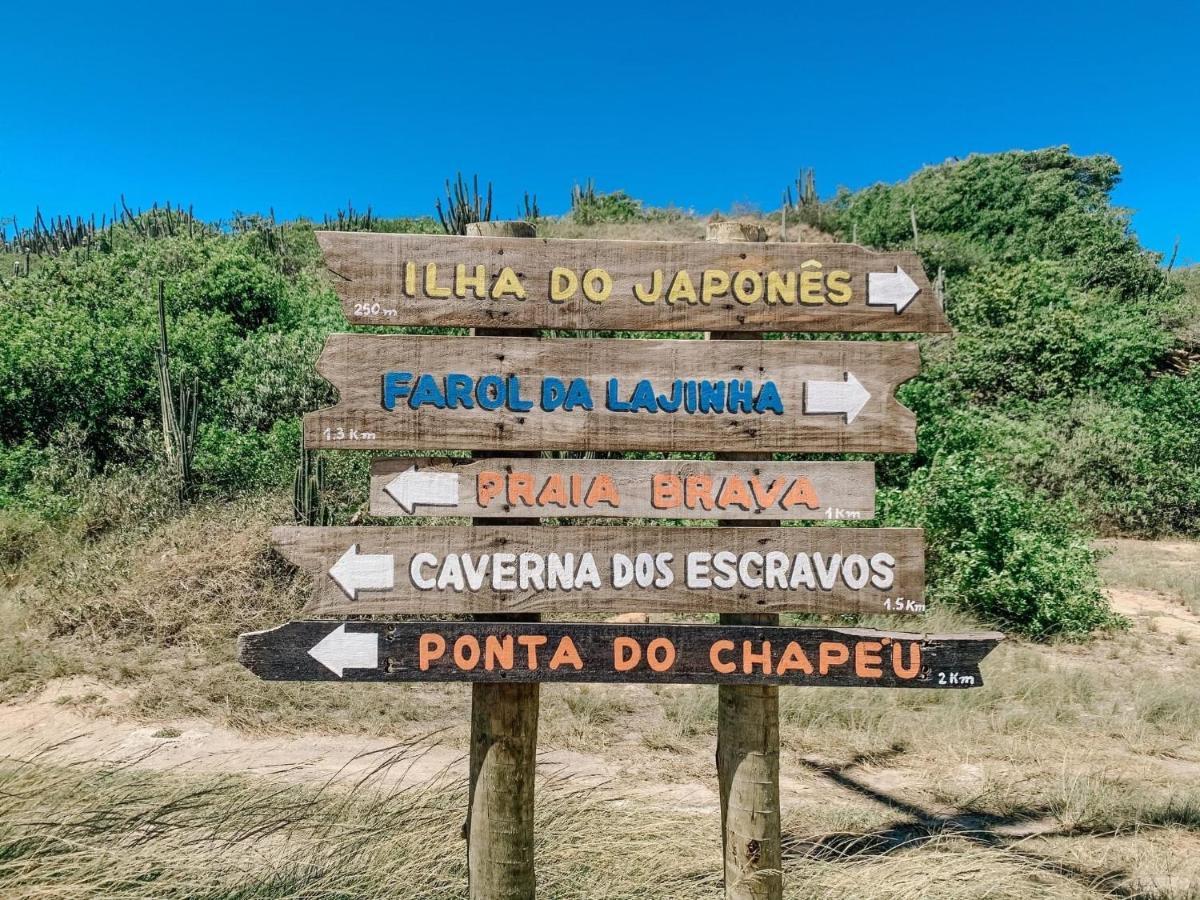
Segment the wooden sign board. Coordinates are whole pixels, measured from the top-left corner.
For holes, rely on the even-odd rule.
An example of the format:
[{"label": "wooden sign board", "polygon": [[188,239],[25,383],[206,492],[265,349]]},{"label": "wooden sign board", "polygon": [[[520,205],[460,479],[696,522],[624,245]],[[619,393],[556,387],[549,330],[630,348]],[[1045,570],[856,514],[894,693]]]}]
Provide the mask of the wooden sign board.
[{"label": "wooden sign board", "polygon": [[672,459],[642,460],[511,458],[470,459],[456,458],[386,458],[373,461],[371,474],[370,513],[375,516],[465,516],[502,519],[508,517],[625,517],[672,519],[864,520],[874,518],[874,463],[867,462],[739,462]]},{"label": "wooden sign board", "polygon": [[314,594],[304,611],[316,614],[450,614],[649,611],[694,614],[715,612],[898,613],[924,612],[924,539],[920,529],[871,529],[824,527],[751,527],[735,529],[637,526],[447,526],[433,527],[277,527],[271,534],[279,553],[314,576]]},{"label": "wooden sign board", "polygon": [[355,334],[333,334],[327,340],[317,370],[340,391],[337,405],[304,416],[304,442],[308,448],[353,449],[605,450],[811,452],[913,452],[916,448],[914,415],[894,398],[895,387],[918,373],[919,352],[916,344],[897,342],[627,340]]},{"label": "wooden sign board", "polygon": [[451,622],[297,621],[264,631],[240,635],[237,659],[262,679],[312,681],[618,682],[964,689],[983,685],[979,664],[1003,636],[994,632],[952,635],[883,632],[863,629],[797,628],[741,626]]},{"label": "wooden sign board", "polygon": [[950,329],[917,255],[910,251],[877,253],[856,245],[838,244],[676,242],[536,239],[330,232],[316,232],[332,283],[352,324],[452,326],[603,330],[680,330],[818,332],[938,332]]}]

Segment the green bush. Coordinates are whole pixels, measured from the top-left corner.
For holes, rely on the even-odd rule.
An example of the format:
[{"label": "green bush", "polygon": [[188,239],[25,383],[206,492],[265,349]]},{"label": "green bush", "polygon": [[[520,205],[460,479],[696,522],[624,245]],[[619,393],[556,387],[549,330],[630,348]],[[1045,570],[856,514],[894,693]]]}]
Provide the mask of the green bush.
[{"label": "green bush", "polygon": [[906,489],[879,492],[880,519],[888,524],[924,528],[927,547],[928,600],[968,609],[1006,628],[1040,639],[1057,635],[1082,636],[1096,629],[1118,624],[1101,591],[1093,552],[1079,522],[1066,505],[1041,498],[1019,488],[1005,472],[967,455],[944,455],[914,474]]}]

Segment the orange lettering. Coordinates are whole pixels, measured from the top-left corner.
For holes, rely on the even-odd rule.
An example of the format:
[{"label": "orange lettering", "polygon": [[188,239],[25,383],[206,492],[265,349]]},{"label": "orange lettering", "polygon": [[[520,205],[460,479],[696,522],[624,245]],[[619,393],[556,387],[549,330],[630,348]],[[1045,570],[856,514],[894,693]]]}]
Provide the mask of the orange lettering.
[{"label": "orange lettering", "polygon": [[697,505],[706,510],[712,510],[714,506],[712,495],[713,482],[709,475],[687,475],[685,482],[685,505],[690,509],[696,509]]},{"label": "orange lettering", "polygon": [[654,509],[672,509],[678,507],[680,503],[682,490],[682,480],[676,475],[669,473],[657,473],[652,476],[652,485],[651,504]]},{"label": "orange lettering", "polygon": [[906,680],[914,678],[919,674],[921,666],[921,648],[919,643],[913,642],[909,644],[909,663],[907,667],[902,664],[902,645],[898,642],[892,645],[892,656],[893,668],[897,676]]},{"label": "orange lettering", "polygon": [[714,670],[723,674],[728,674],[733,673],[736,669],[735,663],[721,660],[720,655],[723,652],[729,652],[733,651],[735,646],[733,642],[729,640],[721,639],[713,643],[710,648],[710,664]]},{"label": "orange lettering", "polygon": [[639,663],[641,655],[640,645],[635,639],[627,637],[616,637],[613,644],[614,658],[614,669],[619,672],[628,671],[632,669]]},{"label": "orange lettering", "polygon": [[652,640],[647,646],[646,655],[648,665],[654,672],[662,672],[668,670],[674,663],[676,656],[676,651],[672,642],[666,638],[661,637]]},{"label": "orange lettering", "polygon": [[424,671],[429,669],[431,662],[440,658],[444,655],[446,648],[446,641],[441,635],[434,633],[426,633],[421,635],[418,642],[419,650],[419,670]]},{"label": "orange lettering", "polygon": [[751,477],[750,484],[756,502],[761,509],[766,509],[772,506],[782,491],[786,483],[783,479],[779,478],[773,480],[769,489],[765,489],[757,477]]},{"label": "orange lettering", "polygon": [[527,649],[527,666],[530,670],[534,670],[538,668],[536,648],[546,644],[549,639],[544,635],[522,635],[517,637],[517,643]]},{"label": "orange lettering", "polygon": [[477,501],[481,507],[487,507],[489,503],[499,495],[503,486],[503,477],[500,472],[482,471],[477,475]]},{"label": "orange lettering", "polygon": [[489,671],[493,670],[498,662],[503,669],[512,669],[514,662],[514,647],[512,635],[504,635],[502,639],[493,635],[488,635],[485,640],[484,653],[484,661],[485,669]]},{"label": "orange lettering", "polygon": [[822,642],[819,647],[819,660],[818,667],[820,675],[826,675],[832,666],[841,665],[847,662],[849,658],[849,649],[845,644],[834,642]]},{"label": "orange lettering", "polygon": [[881,653],[883,645],[879,642],[873,641],[860,641],[855,646],[855,672],[858,677],[867,678],[878,678],[882,676],[882,664]]},{"label": "orange lettering", "polygon": [[575,644],[571,637],[563,636],[549,664],[550,669],[558,669],[561,665],[568,664],[572,665],[577,671],[583,669],[583,663]]},{"label": "orange lettering", "polygon": [[561,475],[555,474],[549,476],[538,497],[538,503],[543,506],[554,505],[564,508],[568,506],[568,500],[566,486]]},{"label": "orange lettering", "polygon": [[802,477],[795,480],[781,502],[782,508],[788,509],[794,506],[803,505],[810,509],[818,508],[820,504],[812,485],[809,479]]},{"label": "orange lettering", "polygon": [[472,635],[464,635],[456,639],[453,650],[453,658],[457,667],[462,670],[472,670],[478,664],[480,657],[480,646],[478,640]]},{"label": "orange lettering", "polygon": [[763,641],[761,652],[756,654],[751,649],[752,645],[750,641],[743,641],[743,671],[746,675],[751,673],[755,664],[762,665],[763,674],[771,675],[771,645],[769,641]]},{"label": "orange lettering", "polygon": [[717,504],[723,510],[735,505],[747,510],[752,509],[752,499],[744,481],[739,476],[731,476],[726,479],[718,497]]},{"label": "orange lettering", "polygon": [[510,505],[517,505],[518,501],[522,502],[525,506],[535,506],[534,491],[534,478],[530,473],[510,473],[508,481],[508,501]]},{"label": "orange lettering", "polygon": [[813,671],[811,664],[802,648],[798,643],[793,641],[787,645],[776,667],[776,673],[782,675],[794,670],[800,671],[807,675],[811,675]]},{"label": "orange lettering", "polygon": [[620,504],[619,496],[611,477],[607,475],[598,475],[589,490],[584,505],[588,507],[593,507],[599,503],[605,503],[614,508],[618,508]]}]

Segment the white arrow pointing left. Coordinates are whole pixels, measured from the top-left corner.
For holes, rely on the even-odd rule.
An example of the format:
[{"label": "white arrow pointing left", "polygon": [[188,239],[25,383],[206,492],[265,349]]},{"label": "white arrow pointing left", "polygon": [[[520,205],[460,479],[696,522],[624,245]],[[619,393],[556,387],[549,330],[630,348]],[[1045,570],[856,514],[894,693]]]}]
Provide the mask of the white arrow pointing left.
[{"label": "white arrow pointing left", "polygon": [[868,272],[868,291],[867,306],[890,306],[899,314],[909,305],[921,289],[901,267],[897,266],[895,272]]},{"label": "white arrow pointing left", "polygon": [[417,505],[450,506],[458,506],[458,473],[430,472],[418,472],[414,465],[399,474],[385,486],[385,490],[405,512],[411,515]]},{"label": "white arrow pointing left", "polygon": [[329,575],[352,601],[358,599],[358,592],[368,590],[372,591],[391,590],[394,585],[394,557],[390,554],[359,554],[357,544],[353,544],[329,570]]},{"label": "white arrow pointing left", "polygon": [[378,635],[374,632],[357,632],[347,633],[343,623],[308,651],[309,655],[341,678],[346,668],[369,669],[378,667]]},{"label": "white arrow pointing left", "polygon": [[845,414],[847,426],[852,423],[870,398],[870,394],[852,373],[846,372],[844,381],[820,381],[810,380],[805,383],[804,406],[804,414]]}]

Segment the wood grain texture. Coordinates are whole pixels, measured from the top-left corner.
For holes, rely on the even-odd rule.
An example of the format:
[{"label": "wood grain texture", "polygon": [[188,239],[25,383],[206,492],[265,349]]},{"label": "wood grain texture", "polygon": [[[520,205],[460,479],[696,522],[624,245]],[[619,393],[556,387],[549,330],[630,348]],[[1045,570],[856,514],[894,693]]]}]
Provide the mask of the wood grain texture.
[{"label": "wood grain texture", "polygon": [[[779,686],[764,684],[743,685],[721,684],[718,688],[716,760],[721,813],[725,900],[782,900],[782,827],[779,782]],[[766,241],[765,228],[749,223],[721,222],[707,224],[706,239],[714,242]],[[722,626],[779,626],[779,614],[724,613],[718,618]],[[717,331],[707,336],[714,341],[762,340],[760,335],[734,331]],[[719,460],[751,461],[752,453],[717,453]],[[742,521],[721,520],[720,527],[747,527]],[[776,526],[781,522],[776,518],[761,524]]]},{"label": "wood grain texture", "polygon": [[[483,527],[319,527],[285,526],[272,530],[273,543],[283,556],[314,576],[314,593],[304,611],[317,614],[396,614],[592,612],[625,612],[635,610],[697,614],[712,612],[775,612],[901,614],[924,612],[924,552],[922,530],[810,527],[716,529],[641,526]],[[329,572],[354,547],[357,561],[386,559],[393,587],[364,589],[352,600]],[[414,555],[428,552],[436,561],[418,568],[420,578],[435,578],[451,554],[479,565],[486,554],[488,566],[476,590],[464,579],[461,591],[450,584],[422,590],[410,575]],[[613,560],[618,553],[628,559],[666,554],[661,564],[672,580],[664,585],[614,587]],[[547,566],[542,585],[504,578],[498,590],[493,578],[497,553],[536,556]],[[569,553],[577,571],[586,552],[593,556],[599,587],[578,578],[573,589],[549,588],[549,554],[564,558]],[[731,587],[719,587],[716,553],[729,552],[737,562],[745,561],[748,582],[735,574]],[[879,553],[891,557],[890,577],[863,581],[862,561],[871,561]],[[771,588],[754,584],[769,553],[780,568]],[[691,553],[710,554],[709,571],[689,576],[687,556]],[[811,574],[791,587],[797,568],[815,573],[824,567],[827,577],[824,586]],[[657,583],[663,572],[647,563],[647,572]]]},{"label": "wood grain texture", "polygon": [[[261,678],[272,680],[368,682],[454,681],[500,683],[561,682],[601,682],[723,684],[960,689],[982,685],[979,663],[1004,636],[998,633],[928,634],[857,629],[655,624],[516,623],[308,620],[239,636],[238,661]],[[340,677],[308,653],[339,626],[349,634],[376,635],[377,663],[371,667],[345,669]],[[581,665],[578,669],[560,642],[569,637]],[[618,670],[615,661],[618,649],[629,668]],[[792,643],[800,649],[784,664]],[[487,653],[488,637],[496,639]],[[426,658],[422,669],[423,635]],[[505,657],[511,642],[511,662]]]},{"label": "wood grain texture", "polygon": [[[581,240],[330,232],[316,232],[333,285],[352,324],[512,327],[578,330],[690,330],[812,332],[942,332],[950,329],[916,253],[909,251],[879,253],[851,244],[747,243]],[[914,281],[918,293],[900,313],[894,307],[868,304],[869,273],[896,274],[899,268]],[[558,266],[572,271],[580,282],[589,270],[602,270],[612,279],[606,299],[599,302],[586,298],[582,283],[568,300],[551,301],[551,272]],[[705,271],[726,273],[732,282],[739,273],[753,273],[763,284],[761,299],[742,303],[729,288],[711,282],[708,304],[701,302]],[[771,272],[795,279],[795,302],[766,302],[766,279]],[[695,287],[697,302],[667,302],[668,291],[679,271],[686,271]],[[492,297],[498,276],[506,268],[519,278],[526,297]],[[642,302],[634,295],[635,283],[651,291],[653,272],[662,272],[662,296],[655,302]],[[459,264],[470,277],[482,266],[481,285],[463,283],[462,296],[455,296],[455,270]],[[818,272],[821,286],[806,295],[810,303],[799,302],[801,279],[812,285]],[[845,273],[846,292],[829,289],[828,278],[834,272]],[[754,297],[752,279],[741,286],[742,298]],[[426,265],[435,264],[435,277],[426,284]],[[406,283],[406,263],[414,263],[414,276]],[[598,297],[603,283],[598,276],[591,293]]]},{"label": "wood grain texture", "polygon": [[[304,442],[308,448],[351,449],[607,450],[912,453],[915,449],[915,416],[894,398],[895,387],[916,375],[920,365],[918,345],[902,342],[761,341],[720,343],[684,340],[631,340],[335,334],[328,338],[317,368],[340,392],[337,405],[304,416]],[[756,396],[768,381],[777,389],[783,412],[616,412],[605,407],[609,379],[616,379],[618,397],[627,401],[640,379],[650,379],[657,394],[670,394],[676,379],[751,382]],[[521,397],[534,406],[526,411],[507,409],[412,407],[407,399],[397,397],[391,410],[384,409],[384,380],[388,372],[432,375],[439,385],[452,373],[478,380],[486,375],[519,379]],[[805,414],[805,401],[818,384],[847,384],[851,374],[870,395],[850,424],[843,414]],[[594,408],[543,410],[539,404],[544,380],[549,376],[586,383]]]},{"label": "wood grain texture", "polygon": [[[874,463],[813,461],[793,462],[737,462],[673,459],[664,460],[393,457],[372,461],[369,511],[372,516],[470,516],[482,519],[508,519],[533,515],[545,517],[625,517],[668,519],[743,519],[772,525],[781,520],[869,520],[875,516]],[[438,475],[454,476],[438,482]],[[451,490],[455,502],[446,502]]]}]

